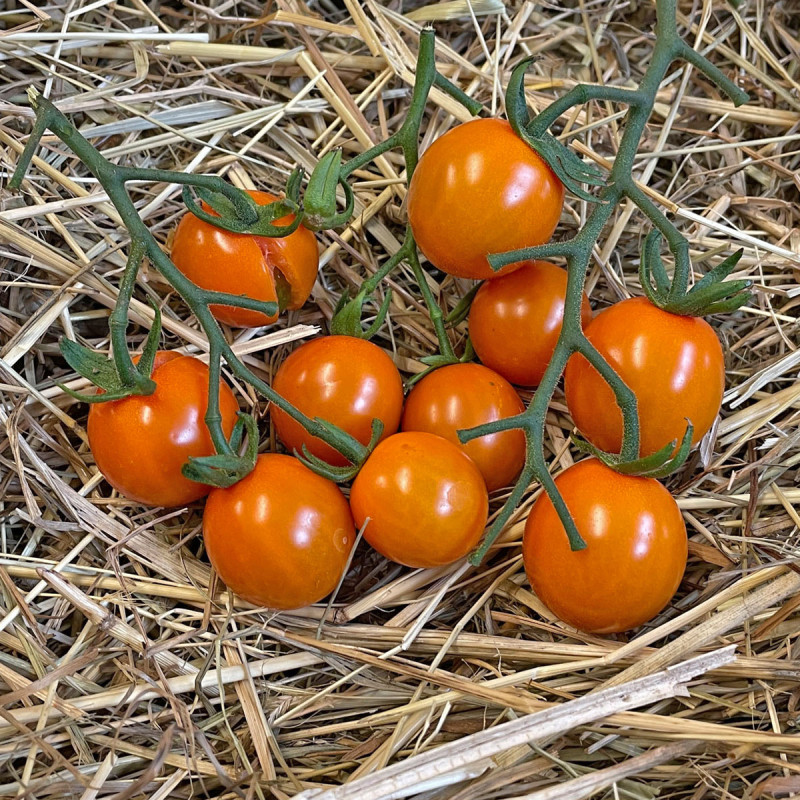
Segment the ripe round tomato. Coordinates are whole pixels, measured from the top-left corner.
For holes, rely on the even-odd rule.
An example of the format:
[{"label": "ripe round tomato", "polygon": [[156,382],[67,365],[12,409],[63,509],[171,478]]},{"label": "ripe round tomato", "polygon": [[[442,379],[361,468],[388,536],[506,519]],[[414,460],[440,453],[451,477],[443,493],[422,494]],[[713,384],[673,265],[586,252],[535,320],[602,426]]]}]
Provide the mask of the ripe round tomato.
[{"label": "ripe round tomato", "polygon": [[[640,422],[640,453],[643,457],[652,454],[674,440],[680,441],[685,433],[687,417],[694,426],[692,443],[697,443],[710,428],[720,410],[725,378],[723,350],[711,325],[699,318],[675,315],[659,309],[643,297],[621,301],[598,314],[585,329],[586,336],[636,395]],[[583,356],[576,354],[570,358],[565,373],[566,401],[572,418],[582,435],[599,449],[618,454],[622,444],[623,421],[612,391],[598,373]]]},{"label": "ripe round tomato", "polygon": [[526,523],[523,540],[523,553],[526,572],[534,591],[553,613],[573,627],[592,633],[611,633],[629,630],[651,619],[667,605],[677,589],[685,570],[688,546],[685,527],[676,502],[665,488],[654,479],[621,475],[592,458],[577,463],[563,472],[555,482],[587,547],[579,551],[572,551],[563,526],[548,496],[543,493],[534,503]]},{"label": "ripe round tomato", "polygon": [[[207,404],[209,377],[208,367],[198,359],[173,352],[158,351],[151,376],[157,389],[149,396],[135,395],[90,406],[87,429],[89,444],[99,470],[116,490],[139,503],[155,506],[175,506],[190,503],[207,495],[212,487],[185,478],[180,470],[190,457],[212,456],[215,450],[204,420]],[[220,408],[223,429],[229,437],[235,424],[238,404],[229,386],[220,381]]]},{"label": "ripe round tomato", "polygon": [[371,546],[387,558],[410,567],[434,567],[449,564],[466,555],[480,540],[488,517],[488,495],[481,473],[472,461],[457,447],[439,436],[421,432],[402,432],[389,437],[378,445],[362,467],[352,485],[350,503],[356,524],[360,528],[369,519],[363,535]]},{"label": "ripe round tomato", "polygon": [[[568,273],[559,266],[544,261],[529,261],[512,273],[483,283],[474,298],[469,315],[469,329],[471,341],[480,360],[512,383],[524,386],[538,386],[552,355],[561,330]],[[592,314],[588,299],[584,294],[582,301],[581,316],[584,327],[589,323]]]},{"label": "ripe round tomato", "polygon": [[[403,401],[402,379],[391,358],[377,346],[366,340],[348,336],[333,335],[311,340],[290,354],[277,370],[272,385],[276,392],[309,417],[318,417],[338,426],[365,445],[370,442],[372,420],[377,417],[385,424],[382,438],[396,432],[400,421]],[[344,457],[320,439],[312,436],[298,423],[273,404],[270,411],[279,438],[290,451],[301,453],[304,443],[312,454],[335,466],[342,466],[348,463]]]},{"label": "ripe round tomato", "polygon": [[272,453],[259,456],[254,471],[232,487],[213,490],[208,498],[203,519],[203,536],[210,561],[227,586],[240,597],[256,605],[277,609],[294,609],[318,602],[336,588],[342,576],[355,540],[355,530],[347,501],[334,483],[314,473],[293,457]]},{"label": "ripe round tomato", "polygon": [[[225,292],[265,301],[280,301],[281,308],[298,309],[308,300],[315,281],[319,263],[317,242],[313,233],[302,226],[284,238],[273,238],[231,233],[213,226],[188,212],[181,220],[174,235],[171,257],[178,269],[197,285],[208,290]],[[212,305],[211,311],[219,321],[232,326],[255,327],[276,322],[278,315],[270,317],[260,312],[230,306]],[[266,192],[247,191],[259,205],[266,205],[279,198]],[[276,225],[288,225],[294,218],[292,214],[275,221]]]},{"label": "ripe round tomato", "polygon": [[455,444],[471,458],[483,475],[488,491],[507,486],[517,477],[524,463],[526,450],[524,433],[519,429],[484,436],[462,445],[457,436],[457,430],[514,416],[524,411],[524,405],[513,387],[502,377],[486,367],[476,364],[465,363],[445,366],[430,373],[415,385],[406,400],[401,426],[403,431],[423,431],[441,436]]},{"label": "ripe round tomato", "polygon": [[520,265],[509,265],[498,273],[489,266],[486,255],[545,243],[549,240],[560,218],[564,194],[564,186],[540,156],[516,135],[508,122],[497,119],[478,119],[457,126],[436,140],[423,154],[413,174],[408,191],[409,222],[420,250],[440,270],[459,277],[486,279],[511,271]]}]

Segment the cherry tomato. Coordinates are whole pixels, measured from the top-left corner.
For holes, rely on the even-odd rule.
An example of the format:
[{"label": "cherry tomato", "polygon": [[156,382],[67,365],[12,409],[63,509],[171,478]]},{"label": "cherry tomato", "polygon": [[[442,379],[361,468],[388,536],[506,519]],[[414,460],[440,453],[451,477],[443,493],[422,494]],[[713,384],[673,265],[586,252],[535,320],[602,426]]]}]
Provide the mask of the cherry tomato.
[{"label": "cherry tomato", "polygon": [[[265,301],[279,301],[281,308],[299,309],[308,298],[315,282],[319,262],[317,242],[313,233],[302,226],[284,238],[273,238],[231,233],[206,223],[188,212],[180,221],[173,241],[171,257],[178,269],[197,285],[205,289],[230,293]],[[268,316],[260,312],[228,306],[214,305],[210,310],[219,321],[232,326],[255,327],[276,322],[278,315]],[[266,192],[247,191],[259,205],[266,205],[279,198]],[[288,225],[294,218],[292,214],[275,221],[276,225]]]},{"label": "cherry tomato", "polygon": [[[333,335],[311,340],[290,354],[277,370],[272,384],[276,392],[310,418],[318,417],[336,425],[364,444],[369,444],[373,417],[384,423],[382,438],[396,432],[400,421],[403,401],[402,379],[391,358],[377,346],[366,340],[348,336]],[[278,437],[289,450],[300,453],[304,444],[312,454],[335,466],[342,466],[348,463],[344,457],[320,439],[312,436],[298,423],[276,406],[272,404],[271,413]]]},{"label": "cherry tomato", "polygon": [[[136,395],[90,406],[87,429],[89,444],[99,470],[114,488],[129,498],[143,504],[155,506],[174,506],[187,504],[206,496],[212,487],[185,478],[180,471],[189,458],[214,455],[215,450],[204,420],[207,404],[209,377],[208,367],[198,359],[173,352],[158,351],[151,376],[157,389],[149,396]],[[238,404],[227,383],[220,382],[219,400],[223,429],[229,437],[235,424]]]},{"label": "cherry tomato", "polygon": [[402,432],[389,437],[378,445],[362,467],[352,485],[350,502],[356,524],[360,528],[369,519],[363,535],[371,546],[387,558],[410,567],[433,567],[449,564],[465,556],[480,540],[488,517],[488,495],[481,473],[472,461],[457,447],[439,436],[422,432]]},{"label": "cherry tomato", "polygon": [[666,489],[655,479],[621,475],[592,458],[579,462],[563,472],[555,482],[587,547],[579,551],[572,551],[563,526],[548,496],[543,493],[535,502],[526,522],[523,543],[525,569],[534,591],[553,613],[570,625],[590,633],[609,633],[629,630],[651,619],[667,605],[677,589],[685,570],[687,555],[687,536],[681,514],[675,501]]},{"label": "cherry tomato", "polygon": [[334,483],[314,473],[292,456],[270,453],[258,457],[255,469],[231,488],[213,490],[208,499],[203,519],[203,536],[210,561],[226,585],[238,596],[256,605],[277,609],[294,609],[318,602],[336,588],[342,576],[355,540],[355,530],[347,500]]},{"label": "cherry tomato", "polygon": [[517,136],[507,122],[497,119],[479,119],[457,126],[436,140],[423,154],[413,174],[408,193],[409,222],[420,250],[440,270],[459,277],[485,279],[514,270],[517,265],[509,265],[498,273],[492,270],[486,258],[488,254],[542,244],[549,240],[560,218],[564,193],[563,185],[539,155]]},{"label": "cherry tomato", "polygon": [[[471,341],[480,360],[512,383],[524,386],[538,386],[552,355],[561,329],[567,283],[567,272],[553,263],[541,261],[529,261],[512,273],[483,283],[474,298],[469,315],[469,329]],[[589,323],[592,313],[586,295],[582,297],[581,318],[584,326]]]},{"label": "cherry tomato", "polygon": [[440,436],[455,444],[471,458],[483,475],[488,491],[507,486],[517,477],[524,463],[526,450],[524,434],[519,430],[507,431],[480,437],[462,446],[455,431],[521,414],[524,410],[524,405],[512,386],[498,374],[481,365],[464,363],[445,366],[430,373],[415,385],[406,400],[401,426],[403,431],[423,431]]},{"label": "cherry tomato", "polygon": [[[723,352],[714,330],[702,319],[672,314],[659,309],[644,298],[634,298],[617,303],[597,315],[585,329],[586,336],[636,395],[640,422],[640,452],[643,457],[652,454],[674,440],[680,441],[685,433],[687,417],[694,426],[692,443],[696,443],[711,427],[720,409],[725,377]],[[568,408],[579,431],[593,444],[604,451],[617,453],[621,450],[623,429],[622,416],[611,389],[583,356],[575,354],[570,360],[565,371],[565,391]]]}]

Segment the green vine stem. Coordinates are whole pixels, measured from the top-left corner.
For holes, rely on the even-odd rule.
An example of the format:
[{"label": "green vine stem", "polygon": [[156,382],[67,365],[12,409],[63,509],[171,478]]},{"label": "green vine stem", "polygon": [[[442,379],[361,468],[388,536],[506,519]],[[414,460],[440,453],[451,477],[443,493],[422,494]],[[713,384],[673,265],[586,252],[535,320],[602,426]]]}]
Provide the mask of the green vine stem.
[{"label": "green vine stem", "polygon": [[[131,237],[131,253],[121,287],[120,305],[112,312],[111,331],[114,345],[113,359],[118,375],[130,377],[133,365],[125,340],[127,309],[139,264],[145,255],[166,280],[174,287],[197,318],[209,341],[211,376],[208,405],[205,419],[218,455],[228,462],[234,453],[222,429],[218,400],[218,379],[221,359],[225,360],[234,375],[248,383],[316,436],[322,438],[358,467],[368,455],[367,448],[344,431],[303,414],[285,400],[246,366],[233,351],[208,306],[215,304],[230,305],[273,315],[277,309],[274,303],[255,300],[248,297],[201,289],[182,274],[162,249],[140,217],[124,185],[130,180],[157,180],[197,186],[226,197],[244,218],[256,216],[255,209],[241,199],[247,195],[215,176],[191,175],[160,170],[149,170],[115,166],[99,153],[51,102],[31,92],[31,102],[37,113],[35,125],[9,184],[11,188],[18,188],[43,133],[48,128],[67,144],[98,180],[118,212]],[[239,471],[227,469],[220,475],[221,485],[230,485],[245,475],[251,466],[243,459]],[[127,393],[152,393],[156,385],[135,380]],[[109,393],[101,399],[110,399],[113,395]],[[86,376],[92,379],[94,371],[90,371]]]},{"label": "green vine stem", "polygon": [[[403,152],[406,169],[406,181],[410,181],[419,159],[419,136],[429,93],[434,85],[442,89],[475,115],[482,109],[481,104],[471,98],[436,71],[435,56],[435,35],[432,27],[421,31],[414,86],[411,99],[402,126],[387,139],[353,158],[341,167],[340,174],[343,179],[389,150],[399,147]],[[371,335],[382,323],[388,309],[388,300],[382,307],[377,320],[367,331],[362,331],[361,318],[363,304],[386,276],[403,261],[408,263],[413,272],[436,333],[441,363],[454,363],[458,360],[447,333],[444,315],[431,290],[419,260],[418,253],[411,229],[407,226],[403,243],[398,251],[375,273],[363,283],[357,295],[340,309],[341,316],[333,322],[335,332],[358,336]]]},{"label": "green vine stem", "polygon": [[623,135],[607,181],[596,197],[588,196],[595,204],[582,229],[570,240],[488,256],[493,269],[522,260],[561,257],[567,260],[568,277],[562,329],[552,359],[526,411],[515,417],[458,432],[462,443],[499,430],[523,429],[528,448],[524,468],[506,503],[497,514],[482,543],[469,558],[473,564],[480,563],[511,516],[531,482],[538,481],[553,502],[574,550],[586,547],[554,482],[544,455],[545,414],[570,355],[581,352],[611,386],[623,416],[624,430],[621,454],[600,454],[622,471],[642,466],[647,474],[661,475],[678,467],[689,451],[690,432],[676,454],[672,445],[643,464],[639,457],[639,428],[635,396],[582,333],[580,318],[581,298],[594,246],[617,205],[626,198],[634,202],[666,239],[674,259],[673,277],[669,281],[659,257],[653,259],[653,238],[650,242],[650,263],[658,286],[651,293],[661,290],[662,307],[676,312],[698,287],[702,296],[694,296],[693,313],[720,309],[720,302],[726,300],[732,308],[745,302],[747,282],[738,281],[719,283],[732,269],[739,257],[728,259],[716,269],[713,279],[687,292],[691,270],[688,241],[635,183],[632,173],[634,159],[659,88],[672,62],[682,58],[700,70],[738,106],[748,101],[748,95],[678,36],[675,0],[656,0],[656,39],[652,58],[636,90],[599,86],[577,86],[530,120],[525,102],[522,75],[527,64],[520,65],[509,83],[507,105],[510,121],[517,133],[548,161],[552,168],[572,182],[599,182],[561,151],[569,152],[548,133],[549,128],[566,110],[593,99],[624,103],[628,106]]}]

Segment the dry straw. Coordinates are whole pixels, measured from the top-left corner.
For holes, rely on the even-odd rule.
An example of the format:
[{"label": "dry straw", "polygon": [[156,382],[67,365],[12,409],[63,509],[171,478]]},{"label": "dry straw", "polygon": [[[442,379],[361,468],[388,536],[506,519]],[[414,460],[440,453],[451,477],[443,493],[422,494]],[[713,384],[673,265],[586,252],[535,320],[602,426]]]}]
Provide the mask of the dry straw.
[{"label": "dry straw", "polygon": [[[529,590],[518,554],[523,520],[538,487],[533,487],[485,567],[405,571],[361,549],[333,604],[280,615],[252,608],[228,595],[207,567],[200,536],[200,509],[145,510],[112,493],[97,472],[86,445],[86,410],[54,384],[86,389],[59,357],[56,340],[64,334],[103,349],[128,241],[114,210],[81,165],[55,140],[47,137],[20,194],[0,197],[0,797],[151,798],[425,797],[429,800],[609,797],[781,797],[800,792],[796,727],[800,709],[800,577],[798,566],[800,407],[797,348],[800,259],[800,49],[795,2],[682,4],[678,21],[689,41],[751,93],[752,103],[736,109],[691,68],[679,65],[664,83],[637,164],[637,180],[681,225],[697,263],[744,248],[737,275],[756,282],[755,301],[740,313],[712,320],[727,350],[727,392],[719,425],[669,485],[679,499],[690,537],[690,566],[675,602],[645,629],[611,639],[581,634],[559,623]],[[310,167],[334,146],[350,155],[398,128],[408,99],[420,23],[436,23],[440,71],[498,114],[510,69],[523,54],[539,56],[527,79],[531,107],[538,108],[579,81],[631,86],[650,56],[652,3],[413,2],[362,0],[160,4],[80,0],[43,5],[11,0],[0,12],[0,135],[3,176],[9,176],[30,128],[31,112],[22,102],[29,85],[47,93],[104,152],[125,163],[224,175],[236,185],[278,189],[295,163]],[[292,343],[324,330],[339,293],[398,249],[405,217],[403,161],[392,153],[356,175],[357,214],[345,229],[320,235],[323,268],[311,302],[277,330],[231,331],[234,348],[266,379]],[[635,272],[644,225],[624,206],[603,234],[588,283],[595,309],[639,291]],[[409,273],[401,270],[387,281],[394,292],[388,324],[377,339],[410,374],[436,341]],[[152,318],[149,297],[162,304],[165,343],[203,356],[205,338],[157,274],[143,270],[131,309],[133,347],[140,344]],[[578,153],[602,166],[613,157],[620,134],[620,109],[593,103],[564,119]],[[165,244],[182,209],[178,187],[135,185],[132,192],[143,217]],[[556,471],[570,465],[569,420],[558,394],[546,428]],[[423,145],[466,117],[463,109],[435,90]],[[453,308],[469,286],[436,274],[430,284],[444,308]],[[701,655],[697,675],[681,693],[663,670]],[[565,237],[586,217],[585,204],[570,198],[561,223]],[[244,386],[241,404],[269,418]],[[459,349],[467,336],[463,325],[452,333]],[[643,683],[657,694],[638,696]]]}]

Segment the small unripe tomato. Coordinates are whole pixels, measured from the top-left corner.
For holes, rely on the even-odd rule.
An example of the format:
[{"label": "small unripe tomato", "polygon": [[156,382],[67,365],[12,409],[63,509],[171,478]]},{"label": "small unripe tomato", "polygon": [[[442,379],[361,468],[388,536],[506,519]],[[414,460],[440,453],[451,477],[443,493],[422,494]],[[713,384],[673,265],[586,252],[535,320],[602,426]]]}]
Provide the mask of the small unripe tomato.
[{"label": "small unripe tomato", "polygon": [[[319,264],[318,245],[313,233],[301,225],[286,237],[274,238],[232,233],[214,226],[187,212],[177,227],[172,245],[171,258],[179,270],[198,286],[204,289],[246,296],[257,300],[278,302],[281,308],[298,309],[307,301],[315,282]],[[256,327],[274,323],[279,315],[268,316],[260,312],[231,306],[212,305],[211,310],[216,319],[231,326]],[[267,192],[247,191],[258,205],[267,205],[279,198]],[[288,225],[295,217],[290,214],[275,221],[276,225]]]},{"label": "small unripe tomato", "polygon": [[[543,261],[528,261],[512,273],[483,283],[473,299],[469,315],[469,334],[476,353],[482,362],[512,383],[522,386],[538,386],[549,363],[561,331],[567,283],[567,272],[557,265]],[[584,293],[581,305],[581,319],[584,326],[588,325],[592,314],[588,299]]]},{"label": "small unripe tomato", "polygon": [[283,610],[298,608],[320,601],[336,588],[342,576],[355,540],[355,530],[347,501],[334,483],[314,473],[294,457],[272,453],[259,456],[254,470],[234,486],[212,490],[207,502],[203,519],[203,536],[210,561],[226,585],[238,596],[256,605]]},{"label": "small unripe tomato", "polygon": [[352,485],[350,502],[356,524],[360,528],[369,519],[363,534],[371,546],[387,558],[410,567],[434,567],[449,564],[465,556],[480,540],[488,517],[488,495],[482,475],[471,459],[457,447],[441,437],[421,432],[402,432],[389,437],[378,445],[361,468]]},{"label": "small unripe tomato", "polygon": [[[692,445],[697,443],[711,427],[720,410],[725,381],[724,357],[721,345],[712,327],[701,318],[673,314],[658,308],[645,298],[632,298],[615,304],[601,312],[586,327],[584,334],[636,396],[640,427],[640,456],[647,457],[673,441],[681,441],[687,429],[687,418],[693,425]],[[564,376],[564,389],[568,409],[580,433],[595,446],[607,452],[620,453],[623,437],[623,419],[611,388],[582,355],[576,354],[569,359]]]},{"label": "small unripe tomato", "polygon": [[475,463],[483,475],[489,492],[509,485],[518,475],[524,465],[526,445],[522,430],[512,430],[486,435],[465,444],[460,443],[456,431],[518,415],[524,411],[524,404],[512,386],[501,376],[484,366],[470,363],[443,366],[427,375],[416,384],[406,399],[401,426],[403,431],[423,431],[441,436],[462,449]]},{"label": "small unripe tomato", "polygon": [[[87,427],[88,440],[98,468],[109,483],[120,493],[142,504],[167,507],[187,504],[206,496],[212,487],[184,478],[181,469],[190,457],[212,456],[216,451],[204,420],[208,399],[209,369],[200,359],[173,352],[158,351],[151,376],[157,387],[152,395],[132,395],[123,399],[91,404]],[[219,401],[223,431],[229,437],[235,424],[238,404],[229,386],[220,381]]]},{"label": "small unripe tomato", "polygon": [[[339,427],[365,445],[371,440],[373,418],[381,419],[384,427],[381,439],[397,431],[402,411],[403,397],[402,378],[391,358],[378,346],[366,340],[348,336],[331,335],[318,338],[303,344],[289,355],[278,368],[272,384],[274,390],[303,413],[312,418],[318,417]],[[314,455],[331,465],[344,467],[348,462],[343,456],[319,438],[314,436],[273,403],[269,410],[278,436],[288,450],[302,453],[303,444]]]},{"label": "small unripe tomato", "polygon": [[434,266],[449,274],[465,278],[488,279],[514,270],[519,264],[508,265],[498,272],[492,271],[486,255],[542,244],[549,240],[560,218],[564,194],[564,186],[544,160],[515,133],[507,121],[496,119],[478,119],[457,126],[436,140],[423,154],[413,174],[408,191],[409,222],[418,247]]},{"label": "small unripe tomato", "polygon": [[535,593],[560,619],[581,630],[592,633],[609,633],[626,631],[650,620],[668,604],[678,587],[685,570],[688,546],[685,526],[677,503],[666,489],[655,479],[623,475],[602,464],[598,459],[590,458],[573,465],[556,478],[555,482],[587,548],[572,552],[565,530],[549,497],[543,493],[534,503],[525,525],[523,547],[525,570]]}]

